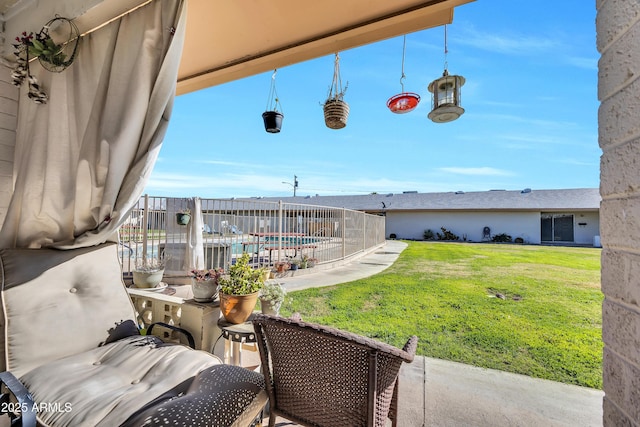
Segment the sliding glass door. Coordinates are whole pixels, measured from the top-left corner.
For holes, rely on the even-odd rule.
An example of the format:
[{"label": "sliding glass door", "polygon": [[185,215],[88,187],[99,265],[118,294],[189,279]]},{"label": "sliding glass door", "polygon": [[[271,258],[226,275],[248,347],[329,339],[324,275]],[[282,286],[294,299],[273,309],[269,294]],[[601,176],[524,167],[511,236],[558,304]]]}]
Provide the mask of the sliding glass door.
[{"label": "sliding glass door", "polygon": [[574,242],[574,218],[573,214],[541,214],[541,241],[546,242]]}]

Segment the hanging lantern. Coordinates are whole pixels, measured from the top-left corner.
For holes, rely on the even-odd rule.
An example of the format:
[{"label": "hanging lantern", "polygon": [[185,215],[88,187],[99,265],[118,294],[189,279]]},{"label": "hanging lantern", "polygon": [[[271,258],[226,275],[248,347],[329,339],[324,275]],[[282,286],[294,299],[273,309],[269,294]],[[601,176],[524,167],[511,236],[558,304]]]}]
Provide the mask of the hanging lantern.
[{"label": "hanging lantern", "polygon": [[278,109],[278,107],[282,108],[276,91],[275,80],[277,69],[273,73],[271,80],[270,92],[269,95],[266,110],[262,115],[265,129],[267,133],[279,133],[281,129],[282,123],[284,116]]},{"label": "hanging lantern", "polygon": [[448,52],[447,47],[447,29],[445,24],[445,64],[443,76],[433,81],[429,84],[428,89],[432,94],[432,110],[427,117],[436,123],[443,123],[455,120],[461,116],[465,110],[460,106],[461,94],[460,88],[464,85],[465,81],[464,77],[456,75],[449,75],[447,68],[447,63],[446,56]]},{"label": "hanging lantern", "polygon": [[392,96],[387,102],[387,106],[392,113],[401,114],[408,113],[416,108],[420,100],[420,96],[418,94],[404,91],[404,84],[403,82],[406,77],[404,71],[404,65],[406,46],[406,36],[405,34],[403,43],[402,72],[400,81],[402,89],[402,93]]},{"label": "hanging lantern", "polygon": [[429,119],[437,123],[443,123],[455,120],[461,116],[465,110],[460,105],[460,88],[465,84],[465,77],[454,75],[449,75],[446,68],[442,77],[431,82],[428,87],[429,92],[433,93],[432,100],[432,110],[428,115]]}]

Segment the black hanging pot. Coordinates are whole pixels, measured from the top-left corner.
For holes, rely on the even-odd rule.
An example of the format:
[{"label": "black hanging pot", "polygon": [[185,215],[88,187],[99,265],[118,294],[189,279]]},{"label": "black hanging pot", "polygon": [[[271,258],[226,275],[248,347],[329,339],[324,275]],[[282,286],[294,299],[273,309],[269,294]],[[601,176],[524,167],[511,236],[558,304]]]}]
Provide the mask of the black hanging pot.
[{"label": "black hanging pot", "polygon": [[265,130],[270,133],[279,133],[281,129],[283,117],[284,117],[282,113],[275,111],[265,111],[262,115],[264,123]]}]

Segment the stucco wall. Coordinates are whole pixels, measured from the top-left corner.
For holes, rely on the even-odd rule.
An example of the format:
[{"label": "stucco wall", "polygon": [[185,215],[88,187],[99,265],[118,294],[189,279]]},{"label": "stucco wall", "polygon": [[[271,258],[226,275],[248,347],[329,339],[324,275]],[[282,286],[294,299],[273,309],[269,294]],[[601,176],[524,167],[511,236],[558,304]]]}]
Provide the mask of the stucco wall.
[{"label": "stucco wall", "polygon": [[604,376],[603,387],[605,392],[603,425],[608,426],[640,426],[640,172],[640,57],[640,3],[636,1],[610,0],[597,0],[597,47],[601,54],[599,63],[598,96],[601,103],[599,111],[599,143],[603,153],[601,159],[601,239],[603,247],[602,258],[602,288],[605,298],[603,305]]},{"label": "stucco wall", "polygon": [[16,129],[18,103],[17,101],[19,89],[11,84],[10,69],[0,66],[0,226],[4,221],[13,188],[13,164],[16,135],[15,129]]},{"label": "stucco wall", "polygon": [[487,225],[491,230],[491,235],[506,233],[514,238],[521,237],[528,243],[540,243],[540,212],[534,212],[518,213],[506,212],[387,212],[386,223],[386,232],[388,237],[391,233],[395,233],[397,238],[406,239],[423,239],[423,232],[427,229],[431,229],[434,233],[441,232],[441,226],[456,234],[462,239],[465,233],[468,241],[481,241],[483,228]]},{"label": "stucco wall", "polygon": [[[599,235],[599,213],[593,212],[584,212],[580,213],[574,213],[574,242],[578,244],[589,244],[593,245],[594,236]],[[581,224],[587,224],[585,225],[579,225]]]}]

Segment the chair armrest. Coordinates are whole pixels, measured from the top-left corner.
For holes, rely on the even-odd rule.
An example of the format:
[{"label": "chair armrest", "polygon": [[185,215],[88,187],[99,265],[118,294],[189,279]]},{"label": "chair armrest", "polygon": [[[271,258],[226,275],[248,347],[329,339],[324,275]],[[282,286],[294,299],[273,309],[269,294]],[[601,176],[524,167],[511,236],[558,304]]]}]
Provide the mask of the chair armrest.
[{"label": "chair armrest", "polygon": [[147,335],[151,335],[152,329],[156,325],[178,332],[182,334],[187,338],[189,346],[193,349],[195,349],[195,341],[191,333],[184,329],[179,327],[162,322],[155,322],[147,327]]},{"label": "chair armrest", "polygon": [[254,327],[264,324],[275,324],[282,328],[284,324],[291,328],[299,330],[305,330],[306,333],[332,337],[333,339],[349,343],[354,346],[369,350],[375,350],[390,356],[395,357],[410,364],[413,360],[417,346],[418,338],[415,336],[410,337],[405,346],[401,349],[380,341],[349,332],[326,326],[312,323],[308,323],[298,319],[289,319],[276,316],[261,314],[256,314],[253,320]]},{"label": "chair armrest", "polygon": [[[27,427],[36,426],[36,414],[34,402],[32,396],[24,386],[10,371],[0,372],[0,414],[8,414],[11,420],[11,426],[18,426]],[[11,399],[12,394],[17,402]]]}]

